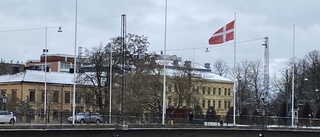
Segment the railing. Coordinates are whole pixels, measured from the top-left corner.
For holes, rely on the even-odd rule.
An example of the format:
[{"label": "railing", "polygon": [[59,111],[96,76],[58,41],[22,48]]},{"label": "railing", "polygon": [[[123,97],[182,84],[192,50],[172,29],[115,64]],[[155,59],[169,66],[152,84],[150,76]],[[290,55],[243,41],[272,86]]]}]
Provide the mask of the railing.
[{"label": "railing", "polygon": [[[167,126],[174,125],[179,125],[188,126],[192,125],[207,126],[233,126],[233,116],[206,115],[185,115],[178,117],[172,116],[166,116],[165,122]],[[111,115],[111,123],[109,120],[109,113],[100,113],[101,121],[99,121],[99,124],[110,124],[112,125],[117,124],[140,125],[162,125],[162,117],[160,113],[159,115],[148,113],[126,113],[122,115],[114,114]],[[287,117],[265,116],[267,117],[257,116],[248,115],[246,116],[236,116],[236,126],[250,126],[254,127],[258,126],[265,127],[291,127],[291,117]],[[38,124],[44,124],[44,117],[43,113],[39,112],[40,113],[34,112],[36,113],[30,113],[26,115],[22,115],[17,113],[14,114],[17,120],[14,124],[27,124],[31,125]],[[70,124],[70,120],[68,124],[68,117],[72,116],[72,112],[56,112],[52,113],[47,113],[47,124],[63,125]],[[300,118],[297,120],[295,120],[295,126],[300,127],[320,127],[320,119],[316,118]],[[76,123],[77,125],[82,124],[80,123]],[[207,125],[204,123],[210,123]]]}]

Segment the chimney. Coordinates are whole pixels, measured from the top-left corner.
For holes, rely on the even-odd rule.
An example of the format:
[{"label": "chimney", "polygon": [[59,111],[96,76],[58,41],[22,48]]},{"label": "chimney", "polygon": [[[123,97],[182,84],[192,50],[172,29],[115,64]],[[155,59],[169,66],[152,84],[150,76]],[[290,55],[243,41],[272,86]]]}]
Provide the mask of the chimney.
[{"label": "chimney", "polygon": [[69,71],[69,73],[74,73],[74,68],[70,68]]},{"label": "chimney", "polygon": [[209,70],[210,68],[210,63],[204,63],[205,68]]},{"label": "chimney", "polygon": [[178,65],[178,60],[174,60],[172,64],[173,64],[173,66],[177,67]]},{"label": "chimney", "polygon": [[191,61],[185,61],[185,65],[184,63],[185,67],[190,67],[191,69]]}]

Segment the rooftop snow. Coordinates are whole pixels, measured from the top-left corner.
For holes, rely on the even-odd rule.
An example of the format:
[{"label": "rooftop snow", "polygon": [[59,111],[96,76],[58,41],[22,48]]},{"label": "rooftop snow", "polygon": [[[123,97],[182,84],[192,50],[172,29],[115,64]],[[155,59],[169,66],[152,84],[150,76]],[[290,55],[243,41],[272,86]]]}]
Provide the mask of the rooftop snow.
[{"label": "rooftop snow", "polygon": [[[199,75],[201,78],[209,80],[218,81],[229,82],[233,82],[233,81],[229,79],[216,74],[212,72],[203,66],[197,63],[192,63],[192,61],[190,65],[194,67],[192,68],[195,68],[195,71],[192,72],[196,75]],[[164,62],[164,60],[157,60],[156,63],[158,63],[160,65],[165,65],[163,64],[166,63],[166,66],[174,67],[173,62],[174,61],[167,60]],[[172,69],[167,68],[166,73],[169,76],[173,76],[177,74],[179,72],[175,69],[170,68]],[[184,63],[182,62],[177,62],[178,64],[177,68],[178,67],[184,67]]]},{"label": "rooftop snow", "polygon": [[[27,70],[23,72],[22,72],[12,75],[4,75],[0,76],[0,83],[23,82],[33,82],[44,83],[45,81],[45,72],[41,71],[31,70]],[[73,84],[73,74],[69,73],[50,72],[47,72],[46,75],[46,81],[47,83],[66,84]]]},{"label": "rooftop snow", "polygon": [[[231,82],[229,83],[233,82],[233,81],[229,79],[216,74],[210,71],[192,71],[193,75],[196,75],[202,78],[203,79],[219,82]],[[179,75],[179,74],[178,70],[174,69],[166,69],[166,75],[168,76],[172,76]]]}]

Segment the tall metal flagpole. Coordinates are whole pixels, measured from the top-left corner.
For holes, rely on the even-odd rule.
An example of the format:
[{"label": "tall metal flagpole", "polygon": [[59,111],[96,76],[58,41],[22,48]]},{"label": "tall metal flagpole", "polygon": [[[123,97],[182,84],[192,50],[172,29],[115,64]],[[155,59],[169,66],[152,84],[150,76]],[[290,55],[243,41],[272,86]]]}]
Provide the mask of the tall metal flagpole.
[{"label": "tall metal flagpole", "polygon": [[[233,102],[233,126],[236,126],[236,111],[235,113],[236,109],[236,102],[235,104],[236,100],[236,90],[235,85],[236,87],[235,81],[234,79],[234,87]],[[236,14],[235,12],[234,23],[234,67],[236,67]]]},{"label": "tall metal flagpole", "polygon": [[294,126],[294,116],[295,118],[294,111],[294,97],[295,99],[294,92],[294,86],[295,88],[294,84],[296,83],[294,81],[295,77],[294,79],[295,64],[295,23],[293,26],[293,60],[292,75],[292,95],[291,99],[292,97],[291,111],[291,115],[292,129]]},{"label": "tall metal flagpole", "polygon": [[76,58],[77,41],[77,8],[78,0],[76,0],[75,15],[75,38],[74,45],[75,43],[74,48],[74,70],[73,74],[74,72],[73,85],[73,96],[72,111],[73,116],[72,119],[73,117],[72,124],[74,127],[75,123],[75,105],[76,101],[75,103],[76,89],[76,75],[77,69],[76,60],[77,56]]},{"label": "tall metal flagpole", "polygon": [[112,100],[111,102],[112,96],[111,98],[112,92],[112,46],[110,43],[110,62],[109,67],[110,71],[109,69],[110,72],[109,73],[110,77],[109,75],[109,83],[110,81],[109,85],[110,83],[109,88],[109,123],[111,123],[111,110],[112,104],[111,106]]},{"label": "tall metal flagpole", "polygon": [[166,105],[166,41],[167,25],[167,0],[165,0],[165,21],[164,25],[165,23],[164,38],[164,59],[163,74],[163,101],[162,108],[163,106],[162,115],[162,123],[163,127],[165,123]]}]

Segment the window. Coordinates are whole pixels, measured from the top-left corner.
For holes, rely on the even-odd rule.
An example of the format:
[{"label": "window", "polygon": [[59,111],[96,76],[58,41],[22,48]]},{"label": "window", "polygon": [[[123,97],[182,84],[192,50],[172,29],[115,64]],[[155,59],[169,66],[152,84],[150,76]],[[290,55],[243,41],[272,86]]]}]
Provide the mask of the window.
[{"label": "window", "polygon": [[218,88],[218,95],[221,95],[221,88]]},{"label": "window", "polygon": [[210,96],[210,93],[211,91],[209,86],[207,91]]},{"label": "window", "polygon": [[228,108],[230,108],[231,104],[230,100],[229,102],[228,100]]},{"label": "window", "polygon": [[215,110],[216,107],[216,103],[217,102],[213,101],[213,106]]},{"label": "window", "polygon": [[[93,102],[93,94],[92,96],[91,92],[88,92],[86,93],[83,94],[84,99],[83,97],[85,104],[92,104]],[[99,102],[95,103],[98,104],[99,104]],[[97,100],[98,100],[98,99],[97,98]]]},{"label": "window", "polygon": [[218,108],[221,109],[221,101],[218,101]]},{"label": "window", "polygon": [[205,87],[203,87],[202,90],[202,94],[205,94]]},{"label": "window", "polygon": [[6,89],[1,89],[1,95],[6,94]]},{"label": "window", "polygon": [[205,100],[202,100],[202,108],[205,108]]},{"label": "window", "polygon": [[168,106],[172,106],[172,101],[171,97],[168,97]]},{"label": "window", "polygon": [[224,88],[224,94],[226,97],[227,93],[227,88]]},{"label": "window", "polygon": [[228,95],[229,97],[231,93],[231,89],[229,88],[228,88]]},{"label": "window", "polygon": [[11,90],[12,94],[11,92],[11,97],[13,100],[17,100],[17,89],[13,89]]},{"label": "window", "polygon": [[64,101],[65,99],[64,103],[70,103],[70,91],[65,91],[65,92]]},{"label": "window", "polygon": [[168,92],[173,92],[172,87],[173,86],[168,86]]},{"label": "window", "polygon": [[199,89],[198,85],[197,87],[196,85],[194,88],[194,93],[198,93]]},{"label": "window", "polygon": [[45,94],[44,90],[41,90],[41,101],[44,102]]},{"label": "window", "polygon": [[52,116],[54,120],[57,120],[59,117],[59,111],[57,110],[53,110],[53,116]]},{"label": "window", "polygon": [[53,91],[53,102],[55,103],[59,103],[59,91]]},{"label": "window", "polygon": [[31,102],[35,102],[35,89],[29,89],[29,101]]},{"label": "window", "polygon": [[67,69],[71,68],[71,65],[69,64],[61,64],[61,68],[63,68]]},{"label": "window", "polygon": [[211,105],[211,102],[212,101],[208,100],[208,109]]},{"label": "window", "polygon": [[213,87],[213,95],[216,95],[216,89],[217,88]]},{"label": "window", "polygon": [[227,109],[227,101],[224,101],[224,109]]},{"label": "window", "polygon": [[76,98],[75,102],[77,103],[81,103],[81,93],[80,92],[76,92],[75,98]]}]

